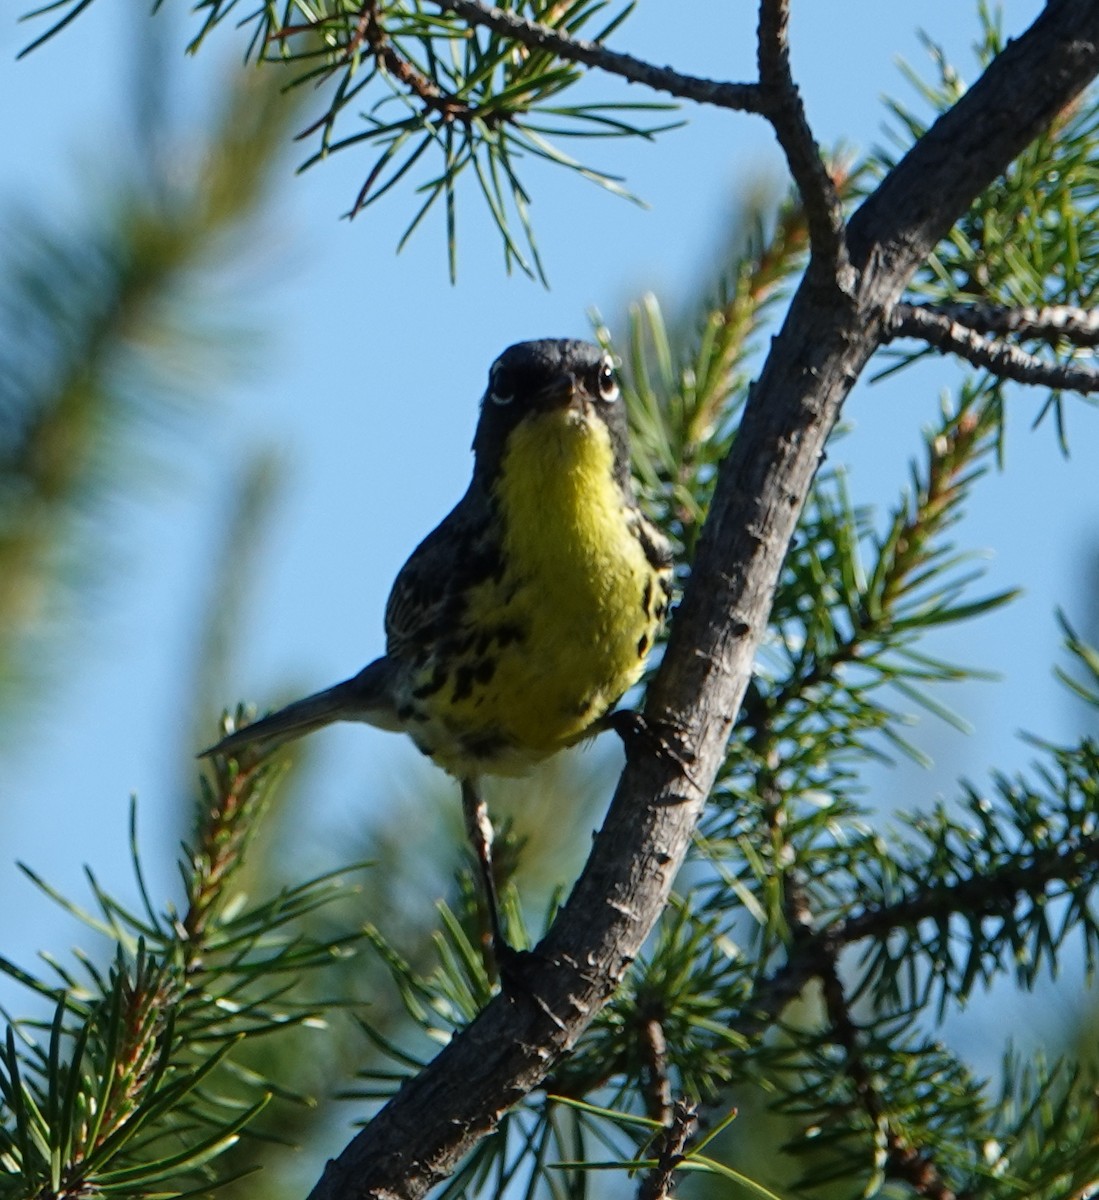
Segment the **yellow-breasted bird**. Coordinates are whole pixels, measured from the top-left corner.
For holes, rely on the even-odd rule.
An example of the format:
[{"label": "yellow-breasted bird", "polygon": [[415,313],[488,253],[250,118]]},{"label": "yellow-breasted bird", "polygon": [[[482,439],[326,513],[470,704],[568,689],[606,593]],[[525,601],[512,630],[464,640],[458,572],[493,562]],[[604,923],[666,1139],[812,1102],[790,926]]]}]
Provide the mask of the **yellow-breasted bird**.
[{"label": "yellow-breasted bird", "polygon": [[415,550],[395,580],[385,613],[386,653],[352,678],[290,705],[225,737],[204,754],[234,755],[249,743],[276,743],[348,719],[407,733],[421,751],[461,782],[466,820],[485,881],[496,950],[506,950],[499,924],[490,859],[491,829],[476,781],[484,774],[510,775],[597,732],[623,693],[638,680],[669,603],[672,558],[667,541],[639,510],[631,484],[627,418],[610,356],[594,344],[564,339],[524,342],[507,348],[492,365],[473,444],[475,459],[472,482],[457,506]]}]

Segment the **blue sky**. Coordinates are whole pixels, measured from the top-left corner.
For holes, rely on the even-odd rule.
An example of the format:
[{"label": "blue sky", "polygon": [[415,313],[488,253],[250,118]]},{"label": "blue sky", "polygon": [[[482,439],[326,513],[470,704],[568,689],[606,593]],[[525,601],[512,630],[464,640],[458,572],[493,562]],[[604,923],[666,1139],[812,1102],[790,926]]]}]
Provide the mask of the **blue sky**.
[{"label": "blue sky", "polygon": [[[248,623],[233,651],[230,703],[245,697],[263,704],[291,682],[308,691],[351,674],[382,649],[382,611],[391,580],[409,551],[459,497],[468,478],[470,440],[487,367],[503,346],[526,337],[586,334],[591,305],[617,324],[627,302],[649,288],[671,303],[686,297],[735,199],[759,180],[782,183],[782,163],[769,129],[758,117],[687,108],[688,125],[647,146],[605,144],[595,157],[648,202],[642,209],[556,172],[534,172],[534,217],[552,288],[503,273],[498,242],[474,203],[460,212],[459,282],[448,283],[441,221],[431,219],[400,256],[394,254],[410,198],[399,192],[351,223],[339,219],[358,189],[364,161],[350,152],[297,177],[288,166],[250,269],[234,282],[243,309],[270,331],[243,379],[232,378],[181,435],[163,434],[158,471],[112,512],[121,565],[47,710],[0,762],[0,954],[20,960],[70,937],[54,910],[15,872],[14,861],[26,861],[63,889],[81,894],[80,868],[89,862],[108,886],[127,893],[126,824],[129,795],[138,793],[154,888],[170,892],[181,785],[180,711],[208,562],[235,469],[258,441],[283,461],[283,485]],[[973,685],[949,697],[977,729],[966,738],[932,724],[918,736],[937,760],[932,773],[905,768],[876,785],[885,798],[948,795],[958,774],[982,777],[987,765],[1020,766],[1031,756],[1014,736],[1019,727],[1066,738],[1080,716],[1050,679],[1058,644],[1054,606],[1085,619],[1086,554],[1094,548],[1099,502],[1093,479],[1099,419],[1081,403],[1070,403],[1071,460],[1062,462],[1050,428],[1028,431],[1041,398],[1020,393],[1014,398],[1006,470],[981,483],[962,533],[966,546],[990,548],[988,590],[1022,585],[1027,595],[1007,612],[951,636],[945,645],[972,664],[1003,671],[1004,683]],[[134,40],[143,46],[153,19],[132,0],[97,0],[75,25],[25,60],[13,61],[28,35],[9,3],[0,19],[0,134],[8,151],[0,186],[0,213],[21,205],[66,218],[87,188],[109,182],[114,156],[130,151],[124,89]],[[794,5],[792,63],[820,142],[865,149],[882,139],[884,92],[915,101],[895,65],[898,56],[930,71],[909,7],[868,0],[802,0]],[[958,374],[939,361],[878,386],[860,385],[846,412],[855,432],[841,447],[858,501],[889,502],[944,387]],[[310,784],[315,827],[301,831],[311,864],[339,859],[340,832],[408,770],[417,756],[394,736],[343,726],[319,737]],[[643,0],[615,44],[697,74],[746,79],[753,73],[755,4],[680,0],[671,26],[668,5]],[[182,5],[166,3],[174,96],[185,112],[205,91],[217,61],[242,44],[227,27],[196,59],[182,55],[189,20]],[[918,18],[969,76],[976,18],[968,5],[927,0]],[[1040,0],[1004,4],[1005,29],[1020,32],[1041,9]]]}]

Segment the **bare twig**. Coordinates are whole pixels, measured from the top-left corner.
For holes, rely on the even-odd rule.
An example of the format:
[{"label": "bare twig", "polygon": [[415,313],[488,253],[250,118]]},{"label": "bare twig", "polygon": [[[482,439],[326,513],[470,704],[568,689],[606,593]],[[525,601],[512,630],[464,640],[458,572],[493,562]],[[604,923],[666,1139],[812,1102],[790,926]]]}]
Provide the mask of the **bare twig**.
[{"label": "bare twig", "polygon": [[799,92],[790,72],[788,33],[789,0],[761,0],[759,13],[758,56],[760,83],[765,99],[765,113],[772,124],[785,155],[806,213],[811,243],[811,268],[818,280],[847,290],[851,285],[842,205],[834,182],[827,170],[807,119]]},{"label": "bare twig", "polygon": [[1001,378],[1022,383],[1089,394],[1099,391],[1099,369],[1071,362],[1059,363],[1050,362],[1003,340],[986,337],[956,320],[943,311],[907,303],[898,303],[887,322],[887,338],[906,337],[924,341],[942,351],[955,354]]},{"label": "bare twig", "polygon": [[979,333],[998,335],[1015,334],[1021,341],[1036,340],[1051,342],[1064,341],[1078,347],[1091,347],[1099,345],[1099,310],[1087,310],[1067,305],[1046,306],[1041,308],[1025,307],[1018,308],[989,304],[955,304],[951,305],[923,305],[924,310],[941,315]]},{"label": "bare twig", "polygon": [[670,1119],[672,1108],[671,1087],[668,1074],[667,1043],[662,1023],[655,1017],[650,1016],[643,1019],[640,1032],[642,1067],[642,1091],[648,1117],[667,1125]]},{"label": "bare twig", "polygon": [[637,1194],[639,1200],[667,1200],[671,1197],[675,1170],[683,1161],[686,1145],[697,1123],[697,1110],[695,1106],[682,1100],[677,1100],[665,1129],[658,1140],[656,1148],[656,1163],[643,1178]]},{"label": "bare twig", "polygon": [[764,99],[760,88],[754,84],[715,81],[685,74],[666,67],[657,67],[627,54],[610,50],[595,42],[570,37],[548,26],[531,21],[512,12],[475,0],[436,0],[441,10],[454,12],[471,24],[489,28],[531,48],[549,51],[562,60],[580,63],[617,75],[627,80],[695,102],[740,111],[759,113],[764,111]]}]

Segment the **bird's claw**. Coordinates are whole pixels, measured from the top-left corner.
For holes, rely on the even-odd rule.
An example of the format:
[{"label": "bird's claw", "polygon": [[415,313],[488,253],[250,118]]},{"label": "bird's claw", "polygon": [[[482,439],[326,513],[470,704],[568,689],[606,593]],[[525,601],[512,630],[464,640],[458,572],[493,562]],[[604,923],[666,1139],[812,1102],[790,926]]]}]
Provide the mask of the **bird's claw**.
[{"label": "bird's claw", "polygon": [[530,995],[532,991],[532,980],[535,973],[546,961],[536,950],[520,950],[499,939],[493,939],[492,953],[497,975],[502,991],[513,998]]},{"label": "bird's claw", "polygon": [[607,715],[604,719],[608,727],[618,734],[628,749],[636,749],[644,753],[649,753],[673,762],[690,778],[690,768],[694,765],[695,755],[687,745],[685,731],[669,722],[655,721],[632,709],[618,709]]}]

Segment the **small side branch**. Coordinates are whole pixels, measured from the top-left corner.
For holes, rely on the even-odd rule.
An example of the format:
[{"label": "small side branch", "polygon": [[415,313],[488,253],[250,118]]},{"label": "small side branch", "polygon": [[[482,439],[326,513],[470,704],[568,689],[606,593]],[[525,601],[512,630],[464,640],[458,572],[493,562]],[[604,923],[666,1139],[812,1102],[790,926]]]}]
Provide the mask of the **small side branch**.
[{"label": "small side branch", "polygon": [[926,919],[939,920],[954,913],[995,916],[1011,913],[1022,896],[1037,898],[1045,896],[1051,884],[1062,883],[1067,886],[1087,875],[1093,877],[1099,866],[1099,839],[1081,838],[1034,853],[1026,860],[1009,860],[989,871],[920,889],[891,904],[867,908],[846,920],[836,921],[816,937],[826,936],[832,946],[848,945],[869,937],[883,939],[895,930],[914,927]]},{"label": "small side branch", "polygon": [[671,1087],[668,1071],[667,1044],[663,1026],[654,1015],[644,1018],[640,1031],[640,1049],[642,1061],[642,1090],[648,1116],[667,1126],[672,1117],[672,1100]]},{"label": "small side branch", "polygon": [[[363,0],[354,26],[329,74],[337,68],[350,66],[364,50],[373,58],[377,66],[402,84],[426,109],[437,113],[446,121],[460,121],[468,125],[478,118],[490,124],[501,120],[500,113],[487,113],[443,89],[433,80],[427,77],[397,51],[384,28],[378,12],[378,0]],[[326,18],[320,17],[307,23],[284,26],[275,37],[280,40],[324,30]],[[305,137],[332,123],[333,117],[330,112],[301,132],[300,137]]]},{"label": "small side branch", "polygon": [[1010,860],[982,873],[915,890],[890,904],[867,907],[849,917],[828,922],[810,932],[798,921],[799,936],[793,939],[787,961],[759,982],[741,1020],[735,1023],[735,1032],[752,1039],[771,1026],[813,979],[823,979],[841,950],[869,938],[884,941],[894,931],[914,928],[925,920],[941,921],[954,913],[997,916],[1012,912],[1022,896],[1040,897],[1048,894],[1049,885],[1060,882],[1067,885],[1099,870],[1099,838],[1080,838],[1036,853],[1024,860]]},{"label": "small side branch", "polygon": [[833,1037],[843,1051],[846,1071],[863,1110],[872,1123],[885,1150],[884,1170],[887,1176],[904,1182],[919,1196],[931,1200],[957,1200],[957,1194],[943,1179],[931,1158],[924,1152],[908,1143],[891,1122],[885,1100],[879,1091],[872,1071],[863,1054],[859,1031],[852,1017],[834,959],[830,958],[821,976],[822,991]]},{"label": "small side branch", "polygon": [[789,0],[761,0],[758,29],[758,61],[760,84],[765,100],[764,112],[774,128],[805,209],[812,251],[811,271],[815,264],[823,279],[844,285],[849,266],[842,206],[835,183],[828,171],[807,119],[800,95],[790,70],[788,32]]},{"label": "small side branch", "polygon": [[378,64],[408,88],[427,108],[437,112],[447,121],[462,120],[468,123],[478,114],[469,104],[445,92],[432,80],[425,76],[396,51],[378,18],[376,0],[367,0],[362,7],[355,37],[347,50],[346,58],[349,62],[360,49],[361,42],[365,41]]},{"label": "small side branch", "polygon": [[1001,339],[987,337],[964,324],[945,310],[899,302],[894,308],[886,327],[886,338],[908,337],[923,341],[945,353],[952,353],[1001,378],[1027,384],[1088,394],[1099,392],[1099,369],[1074,363],[1052,363]]},{"label": "small side branch", "polygon": [[1022,341],[1034,340],[1052,343],[1063,341],[1077,347],[1099,347],[1099,310],[1088,310],[1068,305],[1047,306],[1042,308],[1026,307],[1011,307],[989,304],[924,305],[926,311],[938,314],[979,333],[1001,336],[1010,334]]},{"label": "small side branch", "polygon": [[670,1120],[658,1140],[656,1148],[656,1163],[642,1180],[638,1192],[638,1200],[668,1200],[672,1195],[674,1172],[683,1160],[687,1143],[697,1123],[697,1110],[693,1105],[681,1100],[677,1100],[672,1111]]},{"label": "small side branch", "polygon": [[754,84],[715,81],[681,73],[667,67],[658,67],[623,53],[610,50],[596,42],[572,38],[555,29],[524,18],[510,11],[474,0],[437,0],[440,10],[453,12],[473,25],[482,26],[515,40],[530,48],[548,51],[565,61],[581,63],[686,100],[739,111],[759,113],[764,111],[764,99],[760,87]]}]

